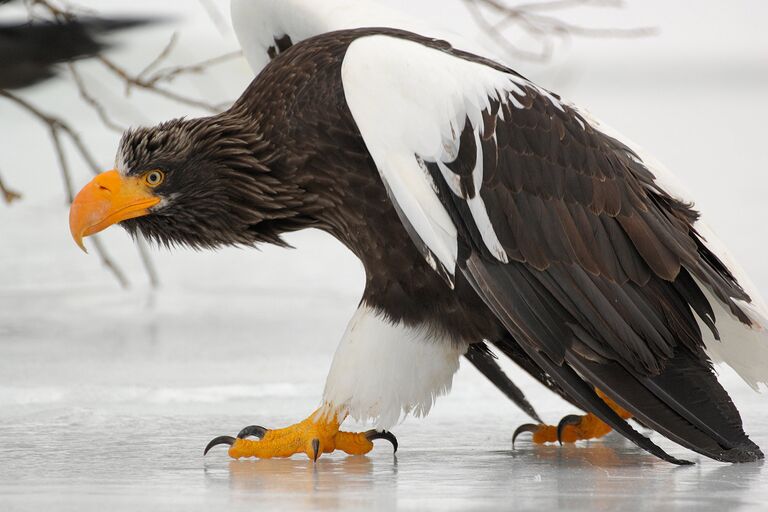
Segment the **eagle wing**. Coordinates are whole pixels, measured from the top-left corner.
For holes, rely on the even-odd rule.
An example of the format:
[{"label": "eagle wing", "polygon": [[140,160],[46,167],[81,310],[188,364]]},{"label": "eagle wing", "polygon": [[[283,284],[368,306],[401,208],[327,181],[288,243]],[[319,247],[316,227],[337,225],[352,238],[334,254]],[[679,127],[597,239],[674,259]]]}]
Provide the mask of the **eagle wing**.
[{"label": "eagle wing", "polygon": [[[714,375],[706,348],[707,339],[716,344],[725,331],[737,352],[752,347],[743,340],[752,336],[759,349],[754,356],[764,357],[767,342],[761,325],[768,317],[697,231],[698,213],[667,191],[641,155],[574,107],[500,64],[452,49],[449,45],[410,34],[392,33],[360,37],[351,44],[342,63],[342,80],[347,103],[404,226],[428,262],[452,287],[457,279],[466,279],[533,360],[578,403],[643,448],[667,460],[680,463],[630,427],[595,395],[596,386],[645,424],[682,445],[723,462],[753,460],[763,455],[743,432],[739,414]],[[765,381],[766,368],[745,370],[752,382]],[[718,355],[728,363],[726,350]]]}]

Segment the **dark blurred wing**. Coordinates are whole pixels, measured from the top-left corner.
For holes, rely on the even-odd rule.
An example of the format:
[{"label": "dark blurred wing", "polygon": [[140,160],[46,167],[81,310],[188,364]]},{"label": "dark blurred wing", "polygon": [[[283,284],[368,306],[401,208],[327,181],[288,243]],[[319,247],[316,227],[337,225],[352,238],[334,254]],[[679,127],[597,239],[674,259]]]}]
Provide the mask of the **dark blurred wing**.
[{"label": "dark blurred wing", "polygon": [[[715,344],[721,325],[747,339],[766,317],[739,285],[732,272],[709,248],[696,231],[697,213],[665,191],[639,154],[557,97],[495,63],[403,34],[401,38],[379,34],[355,40],[345,56],[342,77],[348,104],[403,223],[428,262],[452,285],[457,278],[466,278],[522,347],[574,400],[638,444],[661,457],[676,462],[611,411],[592,391],[598,387],[647,425],[679,443],[715,459],[727,461],[753,460],[763,455],[743,432],[738,412],[712,372],[702,328]],[[765,352],[765,332],[757,339]],[[766,367],[757,376],[765,381]]]},{"label": "dark blurred wing", "polygon": [[84,18],[67,22],[39,22],[18,24],[6,23],[0,24],[0,89],[17,89],[38,83],[54,76],[57,71],[55,65],[93,56],[105,49],[107,45],[101,36],[117,31],[146,24],[152,20],[139,18],[123,19]]}]

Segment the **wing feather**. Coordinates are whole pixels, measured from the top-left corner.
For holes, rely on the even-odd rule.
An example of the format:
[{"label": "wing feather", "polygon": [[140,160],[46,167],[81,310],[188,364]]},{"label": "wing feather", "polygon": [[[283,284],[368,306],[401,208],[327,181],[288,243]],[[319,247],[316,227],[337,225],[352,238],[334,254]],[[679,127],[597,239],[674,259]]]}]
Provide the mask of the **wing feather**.
[{"label": "wing feather", "polygon": [[[715,377],[705,351],[704,329],[715,338],[724,319],[716,310],[727,310],[746,330],[756,326],[754,309],[741,307],[751,301],[727,267],[705,245],[694,226],[699,214],[664,190],[634,150],[597,127],[577,109],[498,64],[406,34],[365,36],[352,43],[343,62],[342,77],[347,103],[405,225],[432,251],[431,224],[412,220],[410,211],[419,210],[425,218],[449,219],[455,228],[442,243],[468,248],[440,259],[446,273],[467,279],[532,360],[553,377],[579,403],[644,448],[668,460],[672,459],[597,402],[590,386],[597,386],[659,432],[694,450],[720,460],[751,460],[763,456],[741,429],[741,419]],[[421,174],[411,177],[408,160],[420,162]],[[709,404],[699,396],[704,391],[711,397]]]}]

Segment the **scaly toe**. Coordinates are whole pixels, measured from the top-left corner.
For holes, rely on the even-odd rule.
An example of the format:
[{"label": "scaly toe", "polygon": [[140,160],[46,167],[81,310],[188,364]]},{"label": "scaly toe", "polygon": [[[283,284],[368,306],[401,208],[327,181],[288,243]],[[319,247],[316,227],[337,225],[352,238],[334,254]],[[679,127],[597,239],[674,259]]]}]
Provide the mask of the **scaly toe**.
[{"label": "scaly toe", "polygon": [[[335,415],[319,414],[317,411],[301,422],[286,428],[272,430],[259,426],[249,426],[242,429],[236,438],[225,436],[218,437],[209,443],[205,450],[206,455],[211,448],[220,444],[226,444],[230,446],[228,453],[233,458],[253,457],[266,459],[271,458],[284,458],[301,453],[306,454],[310,460],[317,461],[322,454],[339,450],[351,455],[364,455],[374,448],[373,441],[381,439],[389,441],[397,452],[398,442],[395,436],[389,432],[372,430],[362,433],[339,432],[339,421]],[[249,439],[254,436],[257,440]]]}]

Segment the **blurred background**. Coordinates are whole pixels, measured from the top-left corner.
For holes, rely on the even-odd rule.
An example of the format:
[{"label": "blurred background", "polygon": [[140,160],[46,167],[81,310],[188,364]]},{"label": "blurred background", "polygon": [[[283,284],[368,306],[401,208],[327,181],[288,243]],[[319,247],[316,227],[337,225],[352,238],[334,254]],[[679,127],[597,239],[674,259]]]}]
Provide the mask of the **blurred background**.
[{"label": "blurred background", "polygon": [[[101,236],[104,248],[129,285],[123,288],[92,247],[87,257],[69,239],[67,189],[49,126],[18,102],[18,97],[45,115],[60,118],[77,134],[101,171],[112,168],[120,128],[157,123],[177,116],[201,116],[234,100],[253,78],[230,27],[228,0],[78,0],[79,15],[155,19],[159,22],[102,37],[110,46],[99,57],[77,61],[75,70],[59,64],[57,77],[11,92],[16,100],[0,95],[0,175],[4,187],[22,196],[8,205],[0,200],[0,432],[21,439],[32,431],[38,443],[57,451],[48,433],[73,431],[67,453],[50,455],[56,460],[99,456],[97,449],[74,434],[109,427],[137,444],[136,430],[151,434],[160,424],[178,430],[186,422],[192,425],[187,448],[196,455],[210,436],[234,432],[256,420],[273,425],[296,418],[318,402],[334,349],[363,291],[363,267],[334,239],[312,230],[287,237],[297,249],[225,250],[217,253],[147,249],[160,284],[153,285],[134,242],[118,227]],[[550,2],[534,12],[560,21],[543,31],[512,17],[489,39],[487,23],[496,24],[503,16],[489,8],[477,11],[479,2],[455,0],[390,0],[385,3],[487,43],[517,71],[587,109],[657,157],[681,179],[710,223],[764,294],[768,295],[765,231],[768,168],[765,155],[768,112],[768,3],[758,0],[705,1],[627,0],[620,8],[614,1]],[[408,421],[406,429],[429,429],[460,409],[498,419],[500,436],[526,419],[471,368],[461,368],[452,396],[442,399],[427,422]],[[572,410],[518,370],[504,365],[549,422]],[[66,132],[57,128],[75,192],[92,177],[92,169]],[[14,469],[0,468],[0,476],[31,484],[41,462],[20,462],[21,455],[33,445],[22,442],[0,454],[18,462]],[[22,23],[29,18],[29,2],[0,3],[0,25]],[[753,403],[746,386],[725,370],[722,377],[738,402]],[[765,426],[760,411],[744,410],[746,426]],[[43,5],[31,6],[41,19],[51,14]],[[494,439],[506,449],[508,437]]]}]

